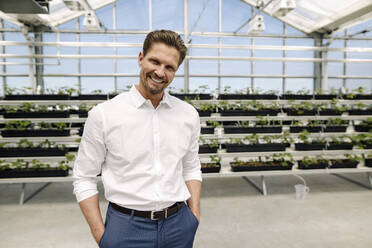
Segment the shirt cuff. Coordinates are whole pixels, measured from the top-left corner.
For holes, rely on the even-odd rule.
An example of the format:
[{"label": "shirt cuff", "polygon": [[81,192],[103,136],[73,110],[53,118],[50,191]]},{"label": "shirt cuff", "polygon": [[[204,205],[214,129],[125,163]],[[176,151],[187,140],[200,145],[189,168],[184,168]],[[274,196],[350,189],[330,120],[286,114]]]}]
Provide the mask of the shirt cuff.
[{"label": "shirt cuff", "polygon": [[99,193],[98,190],[93,190],[94,189],[90,190],[87,190],[82,192],[76,193],[75,193],[77,201],[78,202],[80,202],[86,199]]},{"label": "shirt cuff", "polygon": [[188,175],[184,175],[184,180],[185,182],[193,180],[201,181],[202,183],[202,179],[201,172],[199,173],[195,173]]}]

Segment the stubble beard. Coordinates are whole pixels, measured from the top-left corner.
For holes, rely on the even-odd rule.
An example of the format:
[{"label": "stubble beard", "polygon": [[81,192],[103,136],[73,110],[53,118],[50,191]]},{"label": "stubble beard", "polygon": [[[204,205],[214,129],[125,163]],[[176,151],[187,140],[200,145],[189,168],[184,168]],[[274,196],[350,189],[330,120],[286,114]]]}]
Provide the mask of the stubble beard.
[{"label": "stubble beard", "polygon": [[[143,85],[145,89],[145,90],[154,95],[160,94],[163,93],[166,87],[164,86],[163,86],[159,88],[153,88],[151,87],[149,82],[148,81],[148,80],[152,80],[150,76],[151,75],[147,75],[146,74],[142,75],[144,76],[143,80],[141,81],[143,81]],[[165,85],[166,85],[166,83],[162,83]]]}]

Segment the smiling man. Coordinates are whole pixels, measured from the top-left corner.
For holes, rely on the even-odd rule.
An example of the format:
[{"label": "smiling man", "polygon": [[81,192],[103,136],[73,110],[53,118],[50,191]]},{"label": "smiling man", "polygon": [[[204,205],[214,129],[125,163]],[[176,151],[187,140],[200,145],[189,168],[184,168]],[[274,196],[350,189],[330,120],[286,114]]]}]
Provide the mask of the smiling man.
[{"label": "smiling man", "polygon": [[[132,86],[131,90],[96,106],[89,112],[74,168],[74,193],[91,230],[93,236],[99,246],[105,248],[135,247],[142,248],[188,248],[193,246],[194,237],[200,220],[200,205],[201,179],[200,162],[198,156],[198,142],[200,130],[200,121],[197,111],[190,105],[166,93],[165,89],[173,80],[177,71],[185,56],[187,50],[179,35],[170,30],[157,30],[149,33],[146,37],[143,48],[138,57],[138,63],[140,67],[140,84]],[[98,202],[97,177],[101,173],[106,198],[109,202],[104,225]]]}]

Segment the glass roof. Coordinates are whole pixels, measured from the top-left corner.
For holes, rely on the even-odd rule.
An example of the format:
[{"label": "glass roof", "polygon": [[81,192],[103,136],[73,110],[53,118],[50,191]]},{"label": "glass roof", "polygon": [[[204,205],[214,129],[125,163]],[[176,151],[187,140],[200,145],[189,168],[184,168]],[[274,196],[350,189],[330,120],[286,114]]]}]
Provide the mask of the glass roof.
[{"label": "glass roof", "polygon": [[[372,18],[372,0],[296,0],[296,8],[283,17],[276,17],[280,20],[290,25],[299,30],[309,34],[316,32],[323,33],[327,33],[336,32],[368,20]],[[266,0],[262,1],[252,0],[240,0],[252,6],[257,6],[261,1],[263,7],[270,2],[263,11],[267,14],[272,14],[274,5],[280,0]]]},{"label": "glass roof", "polygon": [[[307,34],[318,33],[324,33],[328,34],[339,31],[362,22],[372,19],[372,0],[291,0],[296,2],[296,8],[284,16],[277,16],[276,18]],[[116,1],[114,0],[54,0],[49,2],[50,6],[50,10],[49,14],[5,14],[0,11],[0,17],[1,17],[19,25],[18,19],[25,23],[41,23],[57,29],[59,25],[69,21],[85,13],[85,10],[96,10]],[[266,6],[262,11],[267,14],[272,15],[274,5],[281,0],[239,0],[254,7],[261,6]],[[73,10],[65,5],[76,6],[76,10]]]}]

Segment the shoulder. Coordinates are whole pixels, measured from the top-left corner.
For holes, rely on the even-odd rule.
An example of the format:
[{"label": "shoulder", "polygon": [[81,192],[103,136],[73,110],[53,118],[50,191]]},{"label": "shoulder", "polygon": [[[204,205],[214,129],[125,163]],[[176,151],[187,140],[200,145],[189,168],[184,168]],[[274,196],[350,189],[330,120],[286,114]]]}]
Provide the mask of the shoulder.
[{"label": "shoulder", "polygon": [[130,104],[130,96],[128,92],[123,92],[111,99],[104,102],[98,104],[92,108],[89,112],[89,116],[96,116],[100,115],[102,118],[103,114],[107,114],[118,109],[122,109],[126,104]]}]

